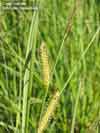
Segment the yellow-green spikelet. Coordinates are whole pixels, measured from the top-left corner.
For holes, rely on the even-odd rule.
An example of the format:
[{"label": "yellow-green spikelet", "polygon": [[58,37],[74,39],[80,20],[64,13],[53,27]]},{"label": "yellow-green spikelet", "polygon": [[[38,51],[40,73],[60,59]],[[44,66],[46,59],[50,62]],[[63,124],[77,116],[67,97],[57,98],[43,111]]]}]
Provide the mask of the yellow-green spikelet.
[{"label": "yellow-green spikelet", "polygon": [[57,106],[59,100],[60,94],[59,90],[58,92],[57,90],[50,102],[46,111],[44,115],[39,123],[38,129],[38,133],[43,133],[43,132],[46,128],[48,124],[49,119],[51,119]]},{"label": "yellow-green spikelet", "polygon": [[41,61],[42,65],[42,69],[43,81],[44,86],[47,90],[49,84],[50,72],[49,66],[48,55],[46,46],[45,42],[42,42],[42,43],[40,47]]}]

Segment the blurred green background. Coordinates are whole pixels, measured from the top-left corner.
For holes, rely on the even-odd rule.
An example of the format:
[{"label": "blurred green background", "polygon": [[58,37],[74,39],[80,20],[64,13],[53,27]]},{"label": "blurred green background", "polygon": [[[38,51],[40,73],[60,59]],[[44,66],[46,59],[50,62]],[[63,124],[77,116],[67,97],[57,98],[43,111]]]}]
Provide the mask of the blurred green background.
[{"label": "blurred green background", "polygon": [[[51,73],[56,64],[55,70],[53,72],[53,76],[48,89],[47,97],[45,100],[44,109],[43,111],[44,113],[53,94],[55,89],[62,91],[59,103],[53,118],[49,121],[47,129],[44,132],[49,133],[100,133],[100,1],[98,0],[54,0],[39,1],[35,0],[33,1],[23,0],[27,3],[33,2],[33,7],[38,7],[38,10],[15,10],[0,10],[0,133],[33,133],[37,132],[38,125],[45,94],[46,92],[43,86],[43,82],[41,62],[40,57],[40,46],[42,41],[45,41],[48,53],[48,57]],[[65,87],[63,91],[62,90],[67,80],[68,81],[67,85]],[[69,81],[68,80],[70,76],[72,77]],[[1,3],[6,2],[2,0]],[[65,39],[66,33],[68,33]],[[25,125],[25,129],[21,129],[24,127]],[[71,76],[72,72],[74,74]],[[59,55],[60,49],[61,51]]]}]

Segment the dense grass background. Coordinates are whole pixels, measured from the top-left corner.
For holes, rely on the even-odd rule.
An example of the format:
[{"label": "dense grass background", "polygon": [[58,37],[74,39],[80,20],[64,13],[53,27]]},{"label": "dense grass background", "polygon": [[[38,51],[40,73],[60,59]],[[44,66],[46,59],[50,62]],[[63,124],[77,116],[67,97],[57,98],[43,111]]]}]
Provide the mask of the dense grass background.
[{"label": "dense grass background", "polygon": [[[51,119],[45,132],[50,133],[74,133],[72,132],[81,133],[100,133],[100,0],[88,0],[78,1],[70,0],[51,0],[41,1],[39,5],[39,1],[34,0],[34,6],[40,5],[39,6],[39,10],[35,11],[6,11],[0,10],[0,133],[32,133],[37,132],[37,128],[39,123],[40,116],[45,113],[47,107],[49,102],[53,95],[55,90],[59,90],[61,94],[59,103],[53,118]],[[50,66],[51,71],[50,76],[52,76],[48,90],[48,92],[44,89],[43,82],[41,62],[40,51],[40,46],[42,41],[45,41],[48,53],[48,58]],[[76,8],[74,10],[75,4]]]}]

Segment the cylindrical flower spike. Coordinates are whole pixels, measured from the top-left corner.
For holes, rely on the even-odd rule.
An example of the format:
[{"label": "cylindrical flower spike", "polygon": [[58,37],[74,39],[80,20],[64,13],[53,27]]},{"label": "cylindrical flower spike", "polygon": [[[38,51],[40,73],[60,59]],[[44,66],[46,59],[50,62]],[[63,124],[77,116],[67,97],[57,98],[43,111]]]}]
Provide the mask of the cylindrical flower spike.
[{"label": "cylindrical flower spike", "polygon": [[42,42],[42,43],[40,47],[41,58],[42,68],[43,82],[45,88],[47,89],[49,84],[50,74],[49,63],[48,59],[48,55],[46,46],[45,42]]},{"label": "cylindrical flower spike", "polygon": [[39,124],[38,131],[38,133],[44,133],[42,132],[46,129],[49,119],[51,119],[53,115],[55,110],[58,103],[58,102],[60,95],[59,91],[57,91],[54,95],[50,102],[46,111]]}]

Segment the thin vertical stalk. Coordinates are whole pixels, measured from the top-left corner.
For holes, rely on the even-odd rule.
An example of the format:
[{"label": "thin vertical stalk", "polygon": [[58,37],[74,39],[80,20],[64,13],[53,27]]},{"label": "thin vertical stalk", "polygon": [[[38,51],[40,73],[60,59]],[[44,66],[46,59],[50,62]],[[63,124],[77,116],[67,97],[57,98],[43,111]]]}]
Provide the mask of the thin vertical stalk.
[{"label": "thin vertical stalk", "polygon": [[[34,53],[34,55],[32,55],[31,54],[30,60],[29,58],[29,63],[27,64],[28,68],[26,68],[24,76],[24,86],[23,90],[24,88],[23,93],[23,101],[22,116],[22,133],[26,133],[26,130],[27,126],[26,128],[27,122],[26,124],[27,118],[27,114],[28,116],[27,111],[28,103],[29,87],[31,86],[32,89],[32,75],[31,73],[33,66],[31,66],[32,60],[34,63],[34,59],[33,61],[35,54],[36,42],[34,39],[34,36],[35,38],[36,36],[37,27],[38,21],[38,13],[36,10],[33,15],[32,20],[30,31],[28,42],[26,54],[26,61],[31,50],[32,52],[32,54]],[[33,41],[33,39],[34,40],[34,44]],[[28,69],[29,67],[30,69],[30,70]]]}]

